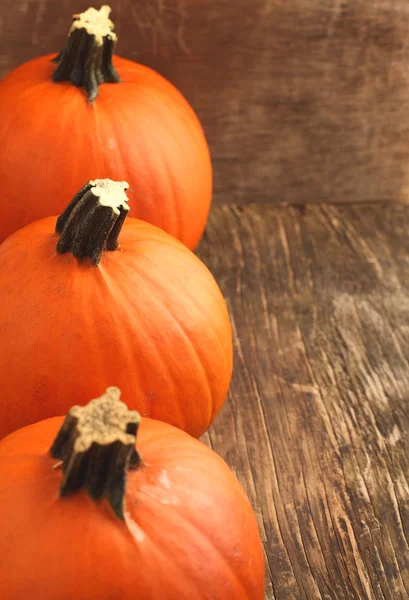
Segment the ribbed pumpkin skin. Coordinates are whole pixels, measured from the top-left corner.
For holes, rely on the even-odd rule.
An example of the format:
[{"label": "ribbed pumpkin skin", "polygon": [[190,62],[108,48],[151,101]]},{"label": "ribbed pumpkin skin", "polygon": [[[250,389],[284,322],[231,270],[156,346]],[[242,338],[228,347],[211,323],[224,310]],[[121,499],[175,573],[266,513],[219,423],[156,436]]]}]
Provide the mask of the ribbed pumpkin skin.
[{"label": "ribbed pumpkin skin", "polygon": [[98,268],[88,261],[80,263],[70,254],[58,255],[55,250],[58,237],[54,232],[56,218],[48,218],[32,224],[10,236],[0,247],[0,433],[0,437],[18,428],[45,418],[65,413],[73,403],[84,404],[97,393],[112,385],[119,386],[129,408],[138,410],[141,414],[171,423],[198,437],[207,429],[219,411],[227,393],[232,371],[232,335],[226,304],[214,279],[203,263],[181,243],[159,229],[136,219],[127,219],[120,235],[120,250],[104,253]]},{"label": "ribbed pumpkin skin", "polygon": [[90,179],[105,178],[128,181],[133,192],[131,216],[150,222],[178,238],[190,248],[195,249],[204,230],[210,206],[212,190],[212,175],[209,151],[200,123],[186,100],[171,84],[151,69],[115,56],[114,63],[122,79],[121,83],[100,85],[97,99],[90,105],[83,90],[68,83],[53,83],[51,77],[56,65],[50,62],[56,55],[49,55],[26,63],[9,73],[0,83],[0,173],[1,188],[0,203],[0,242],[19,228],[41,218],[61,213],[75,193]]},{"label": "ribbed pumpkin skin", "polygon": [[60,500],[58,493],[62,472],[52,468],[56,462],[47,453],[62,422],[62,418],[53,418],[19,430],[0,442],[0,573],[2,600],[208,600],[264,600],[264,567],[262,549],[254,513],[240,485],[223,460],[203,444],[169,425],[143,418],[136,445],[147,466],[128,472],[125,523],[115,517],[106,501],[95,503],[82,491]]}]

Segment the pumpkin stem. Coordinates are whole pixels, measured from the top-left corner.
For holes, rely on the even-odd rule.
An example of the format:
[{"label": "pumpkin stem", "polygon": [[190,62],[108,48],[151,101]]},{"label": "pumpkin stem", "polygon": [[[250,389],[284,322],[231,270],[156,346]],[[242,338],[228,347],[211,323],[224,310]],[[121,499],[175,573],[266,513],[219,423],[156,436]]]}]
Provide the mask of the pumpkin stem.
[{"label": "pumpkin stem", "polygon": [[90,8],[84,12],[73,16],[73,23],[70,29],[68,39],[64,48],[53,61],[59,64],[51,77],[54,82],[70,81],[74,86],[85,87],[90,104],[94,101],[98,94],[98,86],[102,83],[116,83],[120,81],[118,74],[112,63],[113,52],[117,37],[114,31],[114,23],[108,18],[111,11],[110,6],[102,6],[100,10]]},{"label": "pumpkin stem", "polygon": [[118,237],[129,210],[128,199],[125,191],[130,186],[125,182],[116,182],[109,179],[89,181],[74,197],[62,214],[57,218],[56,231],[60,236],[57,246],[57,252],[61,254],[71,252],[78,259],[90,258],[95,265],[99,264],[103,250],[111,251],[118,248]]},{"label": "pumpkin stem", "polygon": [[64,497],[84,487],[92,499],[97,500],[103,497],[107,498],[116,516],[124,520],[123,510],[127,469],[136,468],[141,464],[141,459],[135,448],[136,436],[140,421],[139,412],[129,410],[125,404],[120,401],[120,389],[110,386],[102,396],[89,402],[85,407],[73,406],[69,411],[58,433],[50,450],[51,456],[61,460],[64,475],[60,488],[60,496]]}]

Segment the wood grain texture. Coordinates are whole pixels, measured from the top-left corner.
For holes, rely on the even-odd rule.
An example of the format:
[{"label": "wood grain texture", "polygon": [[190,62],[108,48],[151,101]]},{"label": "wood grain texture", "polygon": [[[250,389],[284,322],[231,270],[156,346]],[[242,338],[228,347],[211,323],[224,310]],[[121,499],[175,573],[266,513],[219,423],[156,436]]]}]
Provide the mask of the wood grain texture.
[{"label": "wood grain texture", "polygon": [[[216,0],[112,0],[113,15],[119,35],[118,53],[156,68],[182,90],[199,114],[210,143],[215,169],[215,201],[283,203],[394,201],[409,201],[409,127],[409,4],[405,0]],[[0,74],[35,56],[61,49],[73,12],[88,8],[88,0],[0,0]]]},{"label": "wood grain texture", "polygon": [[251,499],[259,521],[267,558],[267,599],[286,600],[406,600],[409,596],[409,364],[409,210],[403,206],[311,206],[301,209],[251,205],[239,207],[215,206],[199,254],[214,273],[228,302],[234,330],[235,366],[229,401],[205,440],[230,463]]}]

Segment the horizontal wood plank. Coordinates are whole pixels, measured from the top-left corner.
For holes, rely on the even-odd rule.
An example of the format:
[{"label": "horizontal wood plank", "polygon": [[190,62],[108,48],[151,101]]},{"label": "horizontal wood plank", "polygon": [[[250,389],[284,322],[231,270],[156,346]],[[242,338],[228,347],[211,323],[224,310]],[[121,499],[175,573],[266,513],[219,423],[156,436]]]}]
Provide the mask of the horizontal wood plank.
[{"label": "horizontal wood plank", "polygon": [[[409,71],[407,67],[409,51],[409,4],[403,0],[111,0],[113,15],[119,35],[118,53],[153,67],[179,87],[197,111],[208,136],[215,168],[215,202],[251,202],[282,203],[397,201],[408,202],[409,193]],[[0,5],[0,76],[22,62],[41,54],[60,51],[70,24],[70,15],[88,7],[90,0],[1,0]]]},{"label": "horizontal wood plank", "polygon": [[199,253],[217,278],[229,306],[234,331],[235,367],[229,399],[206,440],[225,458],[247,490],[259,520],[267,558],[267,600],[309,599],[344,600],[403,600],[409,598],[409,368],[409,209],[399,205],[347,207],[309,206],[302,209],[250,205],[244,206],[215,206]]}]

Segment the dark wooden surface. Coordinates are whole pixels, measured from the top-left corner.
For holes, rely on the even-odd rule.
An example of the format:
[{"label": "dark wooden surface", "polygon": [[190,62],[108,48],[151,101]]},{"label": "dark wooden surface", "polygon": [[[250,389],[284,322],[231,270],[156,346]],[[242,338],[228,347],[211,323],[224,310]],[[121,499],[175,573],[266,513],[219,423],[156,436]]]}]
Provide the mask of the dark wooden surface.
[{"label": "dark wooden surface", "polygon": [[[119,35],[118,53],[156,68],[181,89],[200,116],[210,143],[215,169],[215,202],[309,203],[317,201],[340,202],[409,200],[409,175],[409,3],[405,0],[112,0],[111,4]],[[89,7],[89,0],[0,0],[0,75],[22,62],[39,55],[60,50],[70,23],[70,14]]]},{"label": "dark wooden surface", "polygon": [[235,366],[230,398],[206,440],[233,468],[249,494],[259,520],[267,558],[267,599],[283,600],[314,599],[339,600],[408,600],[409,592],[409,209],[401,205],[378,206],[308,206],[305,210],[258,205],[241,206],[215,206],[199,254],[216,276],[228,303],[234,328]]}]

